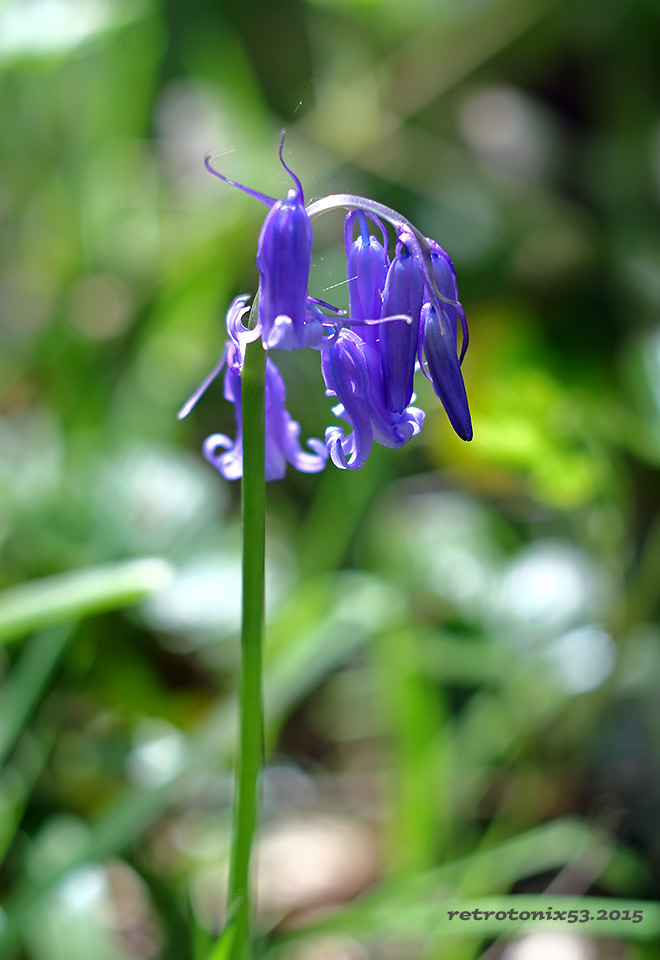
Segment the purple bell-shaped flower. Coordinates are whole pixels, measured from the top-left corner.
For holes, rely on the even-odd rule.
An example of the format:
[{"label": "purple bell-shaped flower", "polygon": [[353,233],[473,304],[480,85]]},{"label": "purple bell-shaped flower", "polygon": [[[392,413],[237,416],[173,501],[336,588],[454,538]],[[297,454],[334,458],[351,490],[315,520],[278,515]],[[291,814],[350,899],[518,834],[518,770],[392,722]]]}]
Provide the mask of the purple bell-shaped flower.
[{"label": "purple bell-shaped flower", "polygon": [[285,200],[276,202],[271,208],[263,224],[259,237],[256,262],[260,274],[258,316],[264,342],[270,347],[289,349],[311,345],[306,342],[306,311],[309,273],[311,268],[312,226],[305,209],[302,188],[297,178],[291,173],[297,187],[290,189]]},{"label": "purple bell-shaped flower", "polygon": [[381,313],[382,319],[397,315],[407,315],[411,320],[396,320],[382,323],[379,330],[379,338],[385,397],[388,409],[396,413],[403,413],[412,397],[420,314],[423,301],[424,282],[415,259],[407,246],[408,236],[404,233],[399,236],[396,255],[390,266],[387,276]]},{"label": "purple bell-shaped flower", "polygon": [[[224,434],[212,434],[203,443],[203,453],[206,460],[228,480],[240,479],[243,471],[242,409],[241,402],[241,375],[246,341],[242,336],[242,319],[249,310],[246,296],[240,296],[233,301],[227,314],[226,326],[231,339],[225,346],[221,359],[179,411],[179,419],[186,418],[202,395],[225,367],[224,397],[235,406],[236,436],[234,440]],[[304,452],[299,443],[300,427],[291,417],[285,406],[285,386],[277,368],[269,356],[266,365],[265,405],[265,480],[279,479],[284,476],[287,462],[302,472],[318,472],[326,466],[328,453],[322,441],[313,438],[307,441],[312,453]]]},{"label": "purple bell-shaped flower", "polygon": [[364,465],[374,442],[390,448],[397,448],[406,444],[410,438],[420,432],[424,418],[424,411],[411,406],[398,413],[390,410],[385,401],[381,365],[378,350],[365,342],[356,331],[343,329],[334,344],[321,353],[321,362],[327,395],[336,396],[339,401],[332,411],[351,425],[353,431],[346,436],[341,426],[331,426],[326,429],[325,440],[333,463],[340,468],[358,470]]},{"label": "purple bell-shaped flower", "polygon": [[[425,291],[426,302],[422,308],[418,350],[420,365],[433,385],[434,391],[441,401],[454,430],[461,439],[468,441],[472,439],[473,433],[470,412],[457,349],[458,324],[460,320],[465,338],[467,328],[462,307],[459,302],[454,268],[451,260],[442,248],[430,240],[432,246],[431,257],[433,272],[438,291],[446,300],[440,301],[440,313],[430,301],[428,287]],[[425,370],[424,359],[429,367]]]},{"label": "purple bell-shaped flower", "polygon": [[[329,454],[321,440],[311,438],[307,444],[314,453],[307,453],[299,446],[300,426],[291,417],[285,406],[285,387],[280,374],[272,360],[268,357],[266,369],[265,412],[265,479],[269,481],[284,478],[287,462],[301,472],[314,473],[324,469]],[[224,384],[224,397],[235,405],[236,437],[233,441],[225,434],[213,434],[206,439],[203,445],[203,453],[206,460],[228,480],[240,479],[243,471],[243,453],[241,391],[241,363],[239,349],[232,343],[227,345],[227,367]]]},{"label": "purple bell-shaped flower", "polygon": [[229,179],[210,166],[210,157],[205,158],[205,165],[213,175],[245,192],[270,208],[261,229],[258,242],[256,262],[260,277],[258,297],[258,332],[265,346],[287,349],[317,346],[322,340],[323,330],[318,321],[307,310],[307,291],[311,265],[312,225],[305,208],[303,189],[299,180],[283,159],[284,134],[282,135],[279,152],[281,163],[294,182],[285,199],[277,200]]},{"label": "purple bell-shaped flower", "polygon": [[[386,281],[390,262],[386,248],[387,236],[383,227],[378,220],[374,218],[385,241],[385,245],[369,234],[369,226],[367,217],[363,211],[348,213],[345,222],[345,245],[347,257],[347,270],[349,297],[349,310],[350,324],[359,327],[359,333],[365,341],[373,346],[377,343],[379,335],[379,325],[374,322],[380,318]],[[360,231],[356,239],[352,240],[353,226],[356,218]]]}]

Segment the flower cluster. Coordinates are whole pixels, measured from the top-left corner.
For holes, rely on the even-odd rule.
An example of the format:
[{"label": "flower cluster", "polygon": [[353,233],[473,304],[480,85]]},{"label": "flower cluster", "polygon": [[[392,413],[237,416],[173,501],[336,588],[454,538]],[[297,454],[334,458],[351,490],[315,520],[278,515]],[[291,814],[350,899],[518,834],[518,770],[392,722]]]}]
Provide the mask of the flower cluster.
[{"label": "flower cluster", "polygon": [[[229,480],[242,476],[241,374],[246,344],[260,338],[265,350],[313,348],[319,350],[326,395],[337,399],[332,413],[346,424],[327,427],[324,441],[309,439],[310,454],[299,445],[300,428],[286,410],[284,383],[269,353],[266,369],[266,479],[283,478],[287,462],[302,472],[322,471],[329,457],[339,469],[358,469],[364,465],[374,442],[389,447],[401,447],[421,430],[425,413],[414,404],[414,373],[419,368],[431,382],[458,437],[470,441],[473,429],[460,365],[468,345],[467,323],[459,299],[452,260],[436,242],[425,237],[399,213],[369,199],[348,195],[332,195],[305,205],[301,183],[284,161],[280,142],[280,160],[294,183],[284,200],[276,200],[228,179],[213,168],[208,157],[204,161],[209,172],[254,197],[269,208],[259,236],[256,261],[259,273],[256,323],[250,328],[242,320],[249,311],[248,296],[236,297],[226,316],[229,339],[220,362],[178,413],[180,418],[186,416],[212,381],[225,368],[224,397],[235,405],[237,428],[236,440],[219,433],[206,438],[204,457]],[[347,312],[310,296],[307,288],[311,264],[314,217],[337,208],[346,209],[345,236],[349,308]],[[397,235],[392,257],[385,220]]]}]

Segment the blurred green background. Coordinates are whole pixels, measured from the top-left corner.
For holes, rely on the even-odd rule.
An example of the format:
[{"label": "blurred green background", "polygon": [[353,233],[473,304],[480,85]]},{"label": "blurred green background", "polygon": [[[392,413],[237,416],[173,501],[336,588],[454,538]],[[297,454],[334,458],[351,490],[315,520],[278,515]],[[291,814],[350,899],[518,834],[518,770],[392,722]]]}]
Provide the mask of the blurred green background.
[{"label": "blurred green background", "polygon": [[[469,446],[456,439],[428,385],[420,381],[418,402],[428,411],[423,433],[400,452],[378,448],[360,473],[294,474],[269,487],[267,700],[269,757],[259,858],[261,922],[267,956],[297,960],[474,960],[503,928],[448,925],[443,899],[519,893],[654,899],[660,866],[660,629],[658,624],[660,412],[660,9],[654,0],[319,0],[243,3],[157,0],[6,0],[0,4],[0,325],[0,957],[9,960],[204,960],[221,921],[230,814],[239,581],[239,489],[216,475],[197,452],[207,433],[235,431],[219,381],[182,425],[175,412],[221,354],[225,310],[234,295],[256,290],[255,249],[264,208],[203,171],[206,151],[226,175],[277,197],[288,187],[276,155],[279,131],[287,127],[286,154],[310,197],[355,192],[394,206],[446,248],[454,260],[472,337],[464,368],[476,433]],[[657,957],[660,923],[650,911],[644,922],[591,925],[592,940],[544,940],[540,930],[505,953],[517,960]],[[291,411],[308,437],[333,422],[314,352],[279,357]],[[328,216],[316,228],[311,292],[344,304],[341,217]]]}]

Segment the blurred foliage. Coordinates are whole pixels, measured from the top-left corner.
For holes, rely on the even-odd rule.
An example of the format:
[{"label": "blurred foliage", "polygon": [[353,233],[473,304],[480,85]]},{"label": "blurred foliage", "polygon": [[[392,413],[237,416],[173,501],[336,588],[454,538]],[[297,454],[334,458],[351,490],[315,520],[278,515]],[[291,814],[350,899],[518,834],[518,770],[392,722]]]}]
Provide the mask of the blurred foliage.
[{"label": "blurred foliage", "polygon": [[[658,108],[660,17],[652,0],[601,5],[594,0],[286,0],[278,4],[159,0],[4,0],[0,5],[0,325],[0,900],[2,960],[207,960],[222,919],[230,808],[239,581],[238,489],[217,478],[196,453],[206,434],[235,428],[217,385],[183,425],[174,414],[223,348],[223,315],[233,295],[256,289],[255,250],[262,209],[205,174],[200,160],[209,149],[227,175],[276,196],[287,182],[275,154],[280,128],[287,126],[286,152],[309,196],[356,192],[397,207],[452,254],[472,332],[465,370],[476,429],[471,445],[456,439],[427,383],[417,384],[427,418],[422,435],[400,452],[377,449],[360,474],[290,475],[269,489],[267,705],[270,764],[264,779],[264,822],[259,851],[261,924],[269,957],[474,959],[507,927],[449,926],[445,908],[458,900],[552,894],[651,901],[659,893],[660,626],[658,622],[660,414],[660,119]],[[321,436],[331,416],[312,354],[282,357],[290,408],[306,435]],[[644,924],[616,921],[589,931],[627,960],[657,957],[660,921],[648,902]],[[341,222],[327,217],[317,230],[311,292],[342,302]]]}]

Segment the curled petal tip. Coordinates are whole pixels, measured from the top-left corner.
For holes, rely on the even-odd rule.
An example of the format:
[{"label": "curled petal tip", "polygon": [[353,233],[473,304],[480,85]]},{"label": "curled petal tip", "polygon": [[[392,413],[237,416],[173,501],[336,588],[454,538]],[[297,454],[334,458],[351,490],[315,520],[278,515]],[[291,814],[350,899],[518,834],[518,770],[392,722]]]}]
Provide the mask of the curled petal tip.
[{"label": "curled petal tip", "polygon": [[303,203],[304,203],[304,196],[302,186],[299,179],[287,164],[283,157],[283,151],[286,129],[283,129],[281,134],[279,148],[279,157],[282,165],[291,177],[296,185],[297,191]]},{"label": "curled petal tip", "polygon": [[271,197],[260,192],[247,187],[244,185],[232,180],[219,172],[213,167],[211,162],[212,158],[212,153],[207,153],[204,158],[204,165],[208,172],[224,182],[236,187],[254,198],[268,207],[272,207],[276,201]]}]

